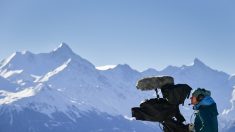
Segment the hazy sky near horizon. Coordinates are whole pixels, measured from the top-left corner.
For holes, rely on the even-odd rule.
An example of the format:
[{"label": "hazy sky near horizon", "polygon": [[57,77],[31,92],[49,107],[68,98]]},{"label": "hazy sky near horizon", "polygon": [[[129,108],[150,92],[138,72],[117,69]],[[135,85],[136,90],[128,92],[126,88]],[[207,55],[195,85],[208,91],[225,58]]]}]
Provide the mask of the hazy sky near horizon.
[{"label": "hazy sky near horizon", "polygon": [[113,64],[128,64],[133,68],[141,71],[151,67],[160,70],[169,65],[180,66],[185,64],[187,65],[193,62],[194,58],[198,58],[212,68],[226,72],[230,74],[235,74],[235,0],[135,0],[19,0],[0,0],[0,61],[16,51],[28,50],[34,53],[49,52],[56,48],[62,42],[66,43],[79,55],[91,62],[97,66]]}]

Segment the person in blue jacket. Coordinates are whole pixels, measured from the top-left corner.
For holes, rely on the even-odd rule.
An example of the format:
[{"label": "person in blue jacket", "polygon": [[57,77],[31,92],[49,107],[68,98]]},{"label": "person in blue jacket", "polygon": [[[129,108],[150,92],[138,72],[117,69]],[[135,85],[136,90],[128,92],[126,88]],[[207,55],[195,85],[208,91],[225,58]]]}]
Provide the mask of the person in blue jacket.
[{"label": "person in blue jacket", "polygon": [[192,93],[191,102],[192,106],[193,104],[193,108],[195,111],[195,117],[196,115],[194,122],[194,128],[196,132],[218,132],[218,122],[217,118],[218,114],[217,107],[215,102],[211,96],[211,92],[202,88],[198,88]]}]

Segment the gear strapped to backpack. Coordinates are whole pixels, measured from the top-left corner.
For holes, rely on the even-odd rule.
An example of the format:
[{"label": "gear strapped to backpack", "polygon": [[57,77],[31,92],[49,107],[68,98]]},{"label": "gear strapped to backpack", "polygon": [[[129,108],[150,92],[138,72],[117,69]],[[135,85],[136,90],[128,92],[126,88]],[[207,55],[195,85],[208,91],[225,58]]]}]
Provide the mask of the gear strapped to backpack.
[{"label": "gear strapped to backpack", "polygon": [[161,93],[162,91],[163,98],[166,98],[170,104],[174,104],[176,105],[180,104],[184,104],[185,99],[188,98],[189,98],[191,90],[192,90],[192,88],[186,84],[177,84],[175,85],[166,85],[161,88]]},{"label": "gear strapped to backpack", "polygon": [[[138,120],[157,122],[162,123],[164,132],[176,132],[174,131],[187,132],[188,130],[188,125],[182,123],[186,120],[185,119],[180,112],[179,108],[179,104],[184,104],[184,100],[189,97],[192,88],[186,84],[176,84],[175,86],[174,82],[173,77],[168,76],[165,76],[161,77],[151,77],[142,79],[137,82],[137,89],[144,90],[156,90],[157,96],[157,98],[147,100],[140,104],[140,107],[136,107],[132,108],[132,117],[135,117],[137,121]],[[157,90],[157,88],[160,88],[163,96],[163,98],[159,98]]]},{"label": "gear strapped to backpack", "polygon": [[132,114],[137,120],[141,120],[157,122],[162,122],[166,120],[170,120],[173,116],[174,117],[180,122],[181,122],[185,121],[184,117],[181,114],[179,110],[179,107],[175,105],[170,104],[166,99],[160,98],[156,98],[148,100],[147,100],[140,104],[140,107],[136,107],[132,108]]}]

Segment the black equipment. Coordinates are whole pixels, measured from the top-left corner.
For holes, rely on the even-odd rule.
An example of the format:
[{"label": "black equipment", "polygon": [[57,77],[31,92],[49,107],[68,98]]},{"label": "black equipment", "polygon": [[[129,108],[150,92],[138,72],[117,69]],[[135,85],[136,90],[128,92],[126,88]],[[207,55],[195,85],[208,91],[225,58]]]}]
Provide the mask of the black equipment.
[{"label": "black equipment", "polygon": [[[189,97],[192,88],[186,84],[176,84],[176,85],[170,81],[170,83],[166,84],[160,88],[163,96],[163,98],[159,98],[159,96],[156,87],[155,89],[157,94],[157,98],[146,100],[142,103],[141,103],[139,107],[135,107],[131,109],[132,113],[132,117],[135,117],[137,121],[138,120],[146,121],[157,122],[161,123],[163,126],[163,131],[166,132],[188,132],[188,126],[183,123],[185,120],[179,109],[179,104],[184,104],[184,100]],[[155,84],[150,84],[150,80],[152,83],[156,83],[158,82],[153,82],[156,80],[156,76],[153,81],[153,78],[146,78],[139,81],[142,84],[136,89],[145,89],[146,91],[146,87],[147,85],[148,90],[153,90],[148,86],[156,86]],[[157,79],[162,81],[161,77],[157,77]],[[168,81],[169,80],[170,76],[167,76]],[[146,84],[142,82],[145,80]],[[143,88],[140,88],[140,86],[143,86]]]}]

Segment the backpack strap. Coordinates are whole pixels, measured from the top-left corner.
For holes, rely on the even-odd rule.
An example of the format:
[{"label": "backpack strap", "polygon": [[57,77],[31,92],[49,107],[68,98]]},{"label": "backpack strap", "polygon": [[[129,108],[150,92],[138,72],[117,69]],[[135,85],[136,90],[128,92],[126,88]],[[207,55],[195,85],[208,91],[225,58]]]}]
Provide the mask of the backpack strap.
[{"label": "backpack strap", "polygon": [[156,87],[155,91],[157,96],[157,99],[161,98],[160,97],[158,93],[158,89]]}]

